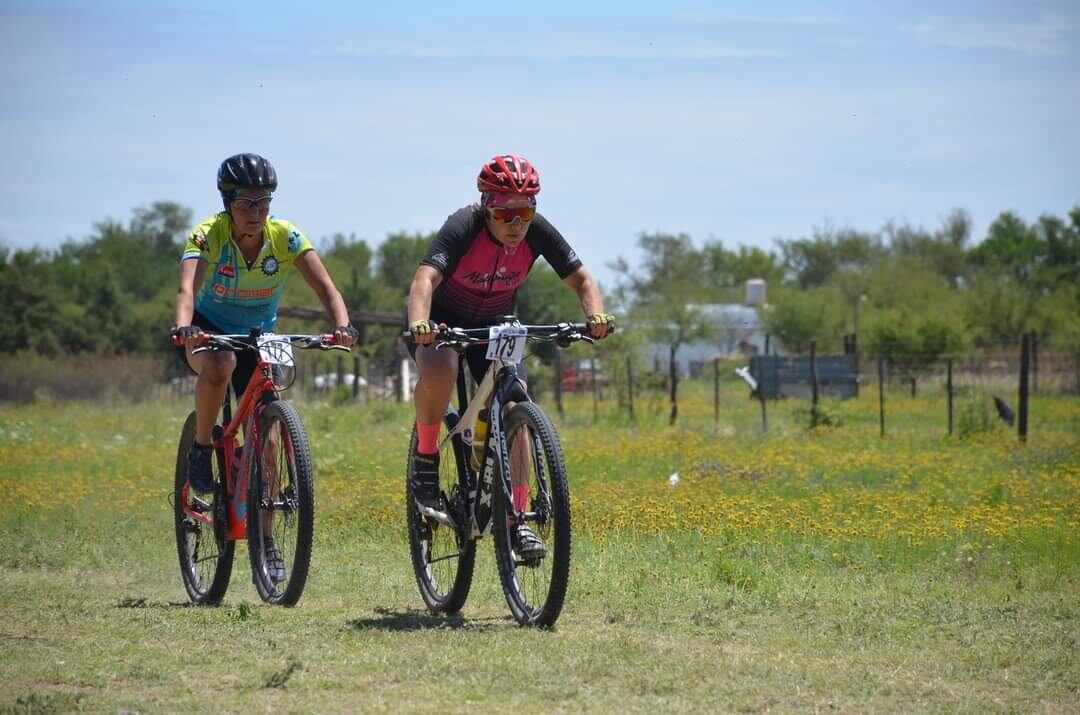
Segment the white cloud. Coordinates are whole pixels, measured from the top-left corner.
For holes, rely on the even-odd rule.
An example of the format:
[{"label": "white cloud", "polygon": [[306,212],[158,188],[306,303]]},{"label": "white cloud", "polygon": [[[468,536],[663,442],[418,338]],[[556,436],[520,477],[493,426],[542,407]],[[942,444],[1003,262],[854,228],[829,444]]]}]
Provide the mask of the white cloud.
[{"label": "white cloud", "polygon": [[1064,55],[1077,46],[1077,37],[1080,33],[1080,19],[1063,15],[1043,14],[1037,20],[984,22],[939,18],[931,18],[919,23],[901,26],[901,30],[917,37],[930,44],[965,49],[1001,49],[1035,55]]}]

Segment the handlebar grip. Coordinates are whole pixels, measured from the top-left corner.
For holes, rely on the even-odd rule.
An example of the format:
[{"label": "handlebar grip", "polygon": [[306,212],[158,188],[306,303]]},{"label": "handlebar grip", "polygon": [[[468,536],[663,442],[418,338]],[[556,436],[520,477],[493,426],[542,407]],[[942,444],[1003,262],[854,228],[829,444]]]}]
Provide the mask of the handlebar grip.
[{"label": "handlebar grip", "polygon": [[[170,339],[173,345],[177,347],[182,347],[185,345],[185,341],[179,334],[173,334]],[[197,347],[205,347],[210,343],[211,335],[206,333],[201,333],[201,339]]]}]

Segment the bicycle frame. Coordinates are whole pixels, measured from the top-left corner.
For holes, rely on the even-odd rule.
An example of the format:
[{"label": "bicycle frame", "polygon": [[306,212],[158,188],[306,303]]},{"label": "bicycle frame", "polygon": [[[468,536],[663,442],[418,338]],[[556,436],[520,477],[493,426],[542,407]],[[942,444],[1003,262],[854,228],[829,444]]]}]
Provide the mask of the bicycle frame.
[{"label": "bicycle frame", "polygon": [[[467,501],[470,537],[475,540],[489,535],[493,527],[493,491],[497,477],[506,504],[512,504],[512,491],[510,457],[503,428],[503,409],[513,396],[515,402],[533,401],[526,390],[521,387],[516,364],[500,359],[494,359],[470,401],[467,396],[464,358],[459,361],[459,370],[457,382],[458,403],[461,407],[461,414],[450,405],[447,414],[457,416],[457,423],[443,439],[439,447],[440,453],[456,436],[461,441],[474,423],[481,408],[490,397],[488,432],[484,446],[484,456],[479,474],[474,471],[466,458],[463,488]],[[422,513],[441,522],[458,528],[451,515],[426,507],[420,507]],[[538,518],[535,512],[517,515],[528,521]],[[541,479],[540,484],[546,486],[546,480]],[[546,499],[548,495],[541,493],[540,497]],[[542,465],[536,467],[542,471]]]},{"label": "bicycle frame", "polygon": [[[227,388],[222,409],[222,416],[225,426],[220,429],[216,427],[212,445],[216,453],[225,454],[223,467],[226,495],[228,528],[224,538],[228,540],[246,540],[247,518],[247,480],[239,477],[248,472],[261,438],[259,416],[266,405],[262,400],[264,394],[276,394],[272,376],[272,364],[264,361],[260,355],[255,369],[244,392],[239,400],[235,418],[231,414],[230,395],[232,391],[231,384]],[[183,514],[213,527],[213,515],[192,510],[185,506]],[[244,445],[239,459],[236,458],[236,436],[242,425],[244,429]],[[185,485],[184,500],[186,506],[190,485]]]}]

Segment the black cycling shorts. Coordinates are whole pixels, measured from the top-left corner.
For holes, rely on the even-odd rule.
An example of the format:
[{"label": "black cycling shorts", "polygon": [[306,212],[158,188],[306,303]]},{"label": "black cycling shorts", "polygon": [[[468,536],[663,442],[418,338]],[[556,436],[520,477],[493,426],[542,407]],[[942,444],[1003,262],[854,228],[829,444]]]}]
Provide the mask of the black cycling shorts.
[{"label": "black cycling shorts", "polygon": [[[254,350],[239,350],[234,353],[237,360],[236,367],[231,376],[231,382],[236,399],[244,393],[257,365],[257,355]],[[190,324],[200,328],[205,332],[223,334],[227,332],[220,329],[200,313],[195,311]],[[179,360],[194,373],[187,361],[185,348],[181,345],[175,347]]]},{"label": "black cycling shorts", "polygon": [[[466,348],[464,355],[470,373],[477,384],[481,382],[491,363],[486,357],[488,345],[484,344]],[[449,327],[472,329],[490,327],[487,323],[480,324],[470,323],[450,314],[434,309],[430,319],[437,324],[445,323]],[[524,362],[517,366],[518,378],[527,383],[527,374]],[[408,350],[414,361],[418,345],[410,340],[408,344]]]}]

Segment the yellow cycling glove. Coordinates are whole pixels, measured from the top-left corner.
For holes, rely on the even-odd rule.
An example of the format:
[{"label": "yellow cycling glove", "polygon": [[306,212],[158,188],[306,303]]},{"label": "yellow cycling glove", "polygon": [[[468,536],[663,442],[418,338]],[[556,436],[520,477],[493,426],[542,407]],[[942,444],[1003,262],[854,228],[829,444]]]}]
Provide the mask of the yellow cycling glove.
[{"label": "yellow cycling glove", "polygon": [[420,320],[410,323],[409,328],[414,340],[422,336],[430,335],[435,332],[436,326],[434,322],[429,320]]},{"label": "yellow cycling glove", "polygon": [[[615,315],[604,313],[600,313],[588,316],[587,323],[594,337],[603,337],[613,332],[615,328]],[[597,328],[605,328],[601,333]]]}]

